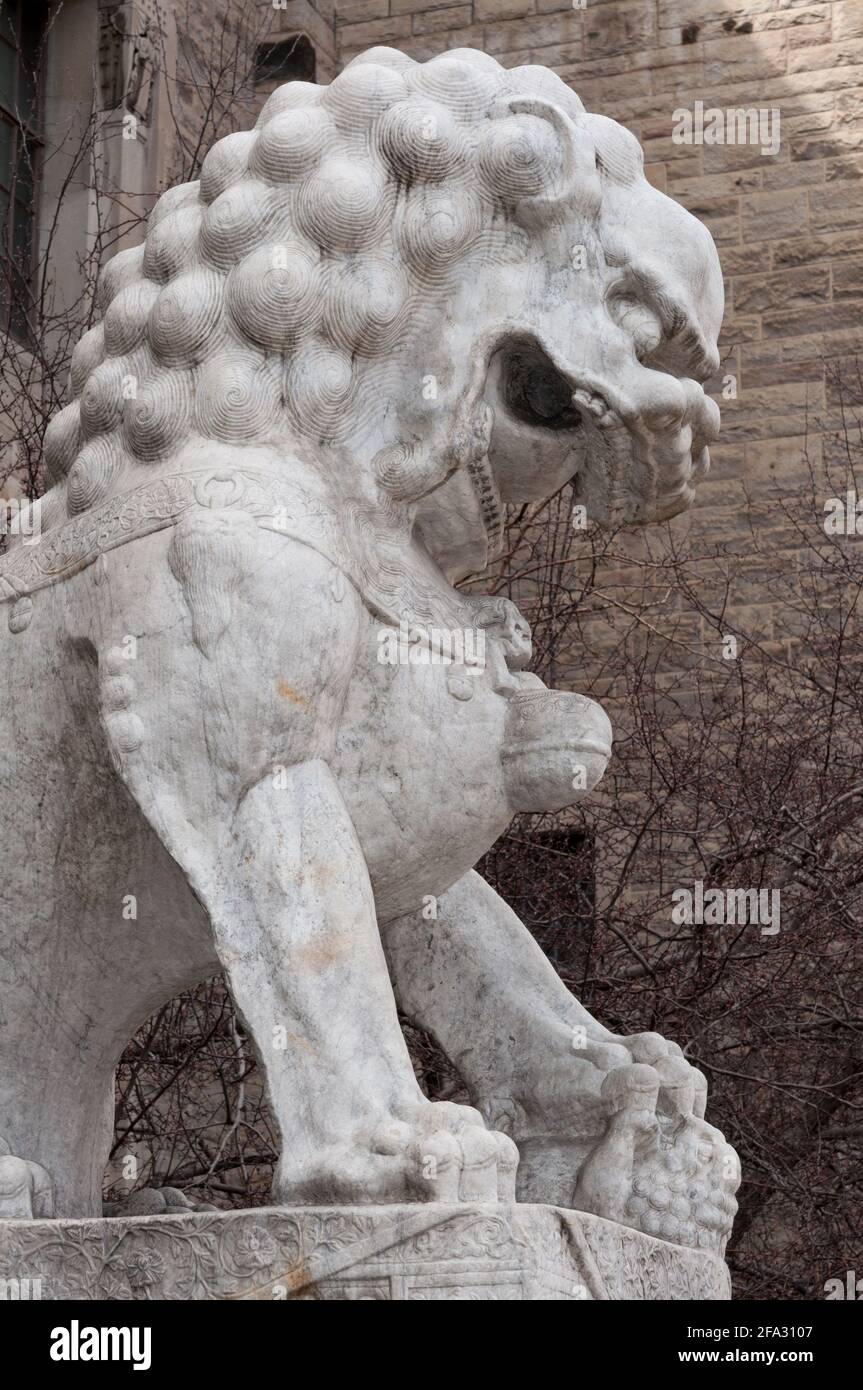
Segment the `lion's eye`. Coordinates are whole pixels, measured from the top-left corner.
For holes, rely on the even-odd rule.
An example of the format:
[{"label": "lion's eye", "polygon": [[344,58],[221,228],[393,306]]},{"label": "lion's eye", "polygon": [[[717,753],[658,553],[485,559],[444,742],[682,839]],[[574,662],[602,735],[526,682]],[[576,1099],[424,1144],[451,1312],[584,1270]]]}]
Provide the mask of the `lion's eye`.
[{"label": "lion's eye", "polygon": [[658,348],[664,336],[661,322],[657,314],[639,300],[626,296],[612,298],[610,305],[610,312],[619,326],[630,335],[635,346],[636,355],[640,358],[648,356]]},{"label": "lion's eye", "polygon": [[509,409],[515,417],[532,426],[558,431],[576,429],[581,423],[581,413],[572,403],[572,388],[560,374],[549,359],[534,343],[511,344],[504,352],[502,364],[503,395]]}]

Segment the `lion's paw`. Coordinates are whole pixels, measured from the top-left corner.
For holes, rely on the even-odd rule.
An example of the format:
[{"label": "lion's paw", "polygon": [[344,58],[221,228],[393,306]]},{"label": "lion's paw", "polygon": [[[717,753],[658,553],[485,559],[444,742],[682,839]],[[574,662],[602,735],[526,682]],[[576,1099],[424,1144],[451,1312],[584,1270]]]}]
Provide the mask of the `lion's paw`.
[{"label": "lion's paw", "polygon": [[389,1202],[396,1203],[514,1202],[518,1150],[510,1137],[487,1127],[477,1109],[451,1103],[422,1101],[379,1124],[367,1136],[358,1135],[354,1144],[317,1155],[304,1172],[289,1172],[283,1155],[276,1186],[280,1201],[300,1204]]},{"label": "lion's paw", "polygon": [[116,1202],[103,1202],[103,1216],[111,1218],[173,1214],[220,1210],[213,1204],[201,1201],[192,1202],[182,1190],[172,1187],[146,1187],[133,1192],[127,1197]]},{"label": "lion's paw", "polygon": [[614,1037],[613,1041],[626,1049],[633,1063],[651,1066],[658,1072],[661,1084],[658,1105],[659,1111],[672,1115],[693,1115],[703,1120],[707,1098],[707,1082],[704,1074],[687,1061],[679,1045],[654,1032],[643,1032],[627,1036]]},{"label": "lion's paw", "polygon": [[30,1219],[49,1218],[53,1216],[54,1205],[52,1180],[47,1170],[37,1163],[19,1157],[11,1153],[11,1145],[0,1135],[0,1219]]},{"label": "lion's paw", "polygon": [[373,1151],[397,1158],[404,1167],[405,1176],[414,1193],[414,1200],[450,1202],[477,1202],[514,1201],[518,1150],[509,1136],[486,1126],[479,1112],[471,1107],[438,1101],[419,1107],[414,1117],[382,1126],[373,1137]]}]

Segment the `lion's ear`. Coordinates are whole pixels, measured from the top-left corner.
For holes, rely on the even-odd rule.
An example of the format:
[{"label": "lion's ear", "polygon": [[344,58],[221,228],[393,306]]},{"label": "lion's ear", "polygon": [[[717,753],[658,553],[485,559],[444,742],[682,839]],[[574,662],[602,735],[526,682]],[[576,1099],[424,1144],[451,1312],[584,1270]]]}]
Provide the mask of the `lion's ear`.
[{"label": "lion's ear", "polygon": [[482,179],[498,197],[514,206],[519,215],[532,212],[541,217],[550,215],[563,206],[591,215],[598,211],[601,199],[601,189],[592,140],[558,104],[539,96],[511,95],[501,99],[492,110],[488,126],[481,139],[478,154]]}]

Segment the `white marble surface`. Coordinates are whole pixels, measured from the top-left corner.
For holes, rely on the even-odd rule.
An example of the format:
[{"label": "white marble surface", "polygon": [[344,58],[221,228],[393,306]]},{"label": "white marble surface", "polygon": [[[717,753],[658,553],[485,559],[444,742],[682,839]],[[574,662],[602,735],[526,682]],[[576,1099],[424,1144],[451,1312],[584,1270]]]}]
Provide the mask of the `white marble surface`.
[{"label": "white marble surface", "polygon": [[[652,1034],[615,1038],[571,997],[516,916],[471,869],[519,810],[558,810],[589,794],[610,758],[612,730],[602,709],[577,693],[549,691],[529,672],[530,630],[511,602],[463,595],[454,586],[497,552],[504,504],[548,497],[570,478],[590,517],[664,518],[688,505],[719,416],[699,383],[716,367],[723,280],[710,234],[645,180],[638,143],[538,66],[506,70],[481,52],[456,51],[423,64],[381,48],[356,59],[328,88],[293,82],[271,95],[254,130],[227,136],[208,153],[199,182],[172,189],[157,202],[144,245],[114,257],[101,278],[102,319],[74,350],[71,403],[50,424],[44,455],[50,483],[37,544],[12,543],[0,562],[3,767],[0,983],[0,1215],[46,1214],[46,1181],[56,1218],[96,1216],[112,1121],[113,1070],[128,1038],[168,998],[221,968],[261,1058],[283,1147],[273,1195],[286,1204],[507,1202],[522,1200],[575,1207],[672,1242],[722,1252],[740,1176],[735,1155],[704,1119],[704,1083],[675,1046]],[[396,1003],[439,1040],[464,1076],[478,1108],[428,1103],[416,1083],[397,1019]]]}]

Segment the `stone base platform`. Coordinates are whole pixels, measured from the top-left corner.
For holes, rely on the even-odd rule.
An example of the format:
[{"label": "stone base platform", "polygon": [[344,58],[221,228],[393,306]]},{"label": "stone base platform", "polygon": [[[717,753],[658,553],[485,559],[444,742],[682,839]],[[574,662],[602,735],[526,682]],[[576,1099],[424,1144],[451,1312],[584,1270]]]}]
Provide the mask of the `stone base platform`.
[{"label": "stone base platform", "polygon": [[0,1221],[0,1297],[101,1300],[595,1300],[722,1300],[731,1297],[727,1266],[715,1255],[672,1245],[594,1216],[542,1205],[428,1205],[339,1208],[263,1208],[238,1211],[79,1220]]}]

